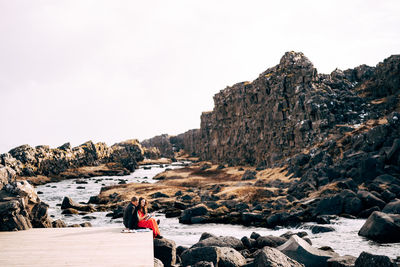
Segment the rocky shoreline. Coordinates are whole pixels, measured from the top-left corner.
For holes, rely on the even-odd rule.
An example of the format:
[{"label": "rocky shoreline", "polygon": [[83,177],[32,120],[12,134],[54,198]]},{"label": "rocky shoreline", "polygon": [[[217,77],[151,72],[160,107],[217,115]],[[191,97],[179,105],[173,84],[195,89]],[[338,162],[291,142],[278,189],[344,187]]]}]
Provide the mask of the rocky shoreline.
[{"label": "rocky shoreline", "polygon": [[400,256],[393,260],[386,256],[376,255],[365,252],[363,252],[357,257],[346,255],[340,256],[331,248],[326,246],[319,248],[313,247],[311,242],[306,232],[288,232],[280,236],[262,236],[254,231],[249,237],[245,236],[240,239],[229,236],[217,236],[207,233],[203,233],[197,243],[190,247],[176,246],[175,242],[164,238],[154,240],[154,250],[155,262],[154,266],[191,266],[202,267],[225,266],[237,267],[242,266],[250,267],[275,266],[290,267],[288,266],[327,267],[361,267],[370,266],[381,267],[385,266],[390,267],[395,267],[400,265]]},{"label": "rocky shoreline", "polygon": [[[177,159],[198,157],[200,161],[180,169],[166,171],[155,176],[157,183],[130,183],[103,187],[99,195],[92,196],[88,203],[76,203],[67,196],[62,203],[63,212],[86,214],[95,211],[110,211],[111,218],[120,218],[127,201],[134,195],[147,197],[151,202],[150,210],[163,213],[168,217],[177,217],[182,224],[224,223],[263,227],[296,226],[305,222],[318,222],[313,232],[332,232],[329,222],[336,216],[368,219],[358,234],[379,243],[400,242],[400,56],[391,56],[375,67],[363,66],[344,71],[336,70],[330,74],[319,74],[314,66],[302,53],[287,52],[278,65],[267,70],[252,82],[243,82],[227,88],[214,96],[214,111],[202,113],[200,129],[191,130],[178,136],[161,135],[144,141],[129,140],[109,147],[104,144],[88,142],[74,148],[67,144],[55,149],[44,146],[31,147],[25,144],[0,155],[0,202],[1,230],[21,230],[33,227],[65,227],[61,221],[52,222],[47,215],[47,205],[40,200],[31,184],[39,184],[66,179],[110,175],[116,176],[129,174],[140,164],[171,162]],[[348,257],[340,258],[329,248],[312,248],[302,233],[277,237],[245,237],[241,240],[204,234],[199,242],[190,248],[175,248],[171,240],[155,240],[156,256],[160,248],[160,260],[167,266],[175,265],[177,256],[182,266],[303,266],[395,266],[393,261],[387,258],[363,253],[357,259]],[[310,253],[302,258],[297,257],[304,252]],[[159,161],[160,156],[171,160]]]},{"label": "rocky shoreline", "polygon": [[[47,214],[48,205],[40,200],[35,190],[31,184],[37,185],[66,179],[110,175],[127,175],[138,167],[138,162],[143,160],[144,151],[137,140],[128,140],[109,147],[103,143],[94,144],[90,141],[73,148],[67,143],[57,148],[52,149],[47,146],[38,146],[33,148],[28,145],[23,145],[15,148],[6,153],[0,155],[0,218],[1,222],[0,231],[25,230],[34,227],[64,227],[65,223],[61,221],[52,221]],[[74,226],[90,226],[89,222]]]}]

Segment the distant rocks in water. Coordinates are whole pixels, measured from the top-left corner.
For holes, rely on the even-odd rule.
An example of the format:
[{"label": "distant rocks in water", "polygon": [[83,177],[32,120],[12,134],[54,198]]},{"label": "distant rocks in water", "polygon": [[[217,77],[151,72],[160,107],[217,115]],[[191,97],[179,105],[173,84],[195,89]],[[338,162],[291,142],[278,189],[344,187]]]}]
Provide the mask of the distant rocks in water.
[{"label": "distant rocks in water", "polygon": [[369,216],[369,217],[358,233],[359,235],[381,243],[387,243],[400,242],[400,214],[388,214],[376,211]]},{"label": "distant rocks in water", "polygon": [[332,227],[328,226],[315,225],[311,227],[312,233],[315,234],[321,233],[332,232],[336,230]]},{"label": "distant rocks in water", "polygon": [[70,198],[68,197],[64,197],[64,198],[61,205],[61,209],[63,210],[72,208],[73,209],[80,211],[90,212],[94,212],[95,210],[95,209],[92,205],[88,204],[89,205],[83,205],[75,202]]}]

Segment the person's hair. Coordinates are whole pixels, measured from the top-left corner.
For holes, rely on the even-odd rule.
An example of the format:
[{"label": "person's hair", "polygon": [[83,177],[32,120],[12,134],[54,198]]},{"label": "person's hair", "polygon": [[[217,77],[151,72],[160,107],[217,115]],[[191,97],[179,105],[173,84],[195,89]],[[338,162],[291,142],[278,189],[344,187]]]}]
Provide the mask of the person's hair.
[{"label": "person's hair", "polygon": [[131,202],[134,202],[138,200],[136,196],[134,196],[131,198]]},{"label": "person's hair", "polygon": [[[141,197],[139,199],[138,209],[143,213],[146,214],[147,212],[147,200],[145,198]],[[143,207],[141,203],[143,201],[141,200],[145,200],[145,204]]]}]

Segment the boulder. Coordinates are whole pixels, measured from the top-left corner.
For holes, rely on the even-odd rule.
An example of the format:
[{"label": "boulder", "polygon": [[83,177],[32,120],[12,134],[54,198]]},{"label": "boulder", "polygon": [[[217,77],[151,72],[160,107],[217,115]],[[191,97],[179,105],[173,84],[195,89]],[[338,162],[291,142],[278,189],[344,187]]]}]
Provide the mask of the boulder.
[{"label": "boulder", "polygon": [[335,229],[334,228],[329,226],[313,225],[311,228],[312,233],[315,234],[329,232],[335,231]]},{"label": "boulder", "polygon": [[367,220],[358,233],[359,235],[367,238],[381,243],[385,243],[400,242],[400,215],[394,214],[388,214],[376,211],[369,216]]},{"label": "boulder", "polygon": [[321,267],[328,266],[327,261],[328,259],[340,255],[328,251],[324,251],[313,247],[304,240],[298,236],[294,235],[284,244],[277,248],[279,250],[287,256],[296,261],[303,264],[308,267]]},{"label": "boulder", "polygon": [[5,231],[26,230],[32,228],[32,226],[27,210],[25,209],[25,205],[23,199],[15,199],[13,200],[0,202],[0,218],[1,222],[0,227],[0,231]]},{"label": "boulder", "polygon": [[251,249],[255,247],[256,247],[257,243],[255,239],[249,238],[245,236],[244,238],[243,236],[241,240],[243,244],[246,248]]},{"label": "boulder", "polygon": [[60,219],[58,219],[52,222],[52,227],[55,228],[62,228],[67,227],[66,223]]},{"label": "boulder", "polygon": [[260,250],[254,260],[254,267],[304,267],[304,265],[290,258],[278,250],[274,248],[268,247],[264,247],[264,248]]},{"label": "boulder", "polygon": [[183,211],[183,213],[181,217],[179,217],[179,222],[182,223],[191,224],[192,222],[192,217],[202,216],[210,214],[209,213],[209,211],[207,207],[203,204],[199,204],[195,206],[187,209]]},{"label": "boulder", "polygon": [[380,267],[397,267],[397,263],[396,265],[389,257],[380,255],[374,255],[366,252],[362,252],[355,262],[355,267],[363,267],[367,266]]},{"label": "boulder", "polygon": [[266,246],[275,248],[287,242],[287,239],[280,237],[270,235],[268,236],[262,236],[258,238],[257,237],[256,243],[257,241],[257,246],[258,248],[262,248]]},{"label": "boulder", "polygon": [[237,267],[242,266],[246,264],[246,259],[236,250],[232,248],[226,247],[221,247],[221,256],[219,261],[218,266],[225,267]]},{"label": "boulder", "polygon": [[198,247],[196,248],[191,248],[183,252],[181,256],[182,261],[182,265],[185,266],[193,265],[201,261],[203,261],[212,262],[216,267],[218,263],[220,258],[221,253],[221,249],[218,247]]},{"label": "boulder", "polygon": [[209,247],[199,247],[191,248],[187,250],[183,253],[181,257],[183,266],[193,265],[201,261],[212,262],[214,266],[229,267],[235,267],[242,266],[246,264],[246,260],[239,252],[232,248],[226,247],[218,247],[213,246]]},{"label": "boulder", "polygon": [[400,200],[398,199],[395,200],[389,203],[383,208],[382,212],[387,213],[396,214],[400,214]]},{"label": "boulder", "polygon": [[344,189],[339,193],[335,195],[323,198],[318,203],[314,211],[314,215],[339,215],[345,213],[353,215],[357,215],[361,211],[362,207],[362,202],[356,194],[352,191],[348,189]]},{"label": "boulder", "polygon": [[245,248],[241,240],[237,239],[238,238],[228,236],[220,237],[211,236],[211,237],[206,238],[193,245],[191,248],[200,247],[207,247],[211,246],[224,247],[228,247],[233,248],[237,250],[242,250]]},{"label": "boulder", "polygon": [[182,253],[188,249],[189,249],[188,247],[180,246],[179,245],[176,249],[176,254],[177,256],[181,256]]},{"label": "boulder", "polygon": [[366,191],[360,190],[357,193],[357,195],[361,200],[365,208],[370,208],[376,206],[378,206],[381,210],[385,205],[386,203],[382,200],[371,193]]},{"label": "boulder", "polygon": [[210,237],[214,237],[216,238],[218,237],[210,233],[206,232],[205,232],[203,233],[202,234],[199,240],[200,241],[201,241]]},{"label": "boulder", "polygon": [[74,202],[71,198],[67,197],[64,197],[64,198],[61,205],[61,209],[66,209],[71,208],[76,210],[88,212],[92,212],[96,210],[95,209],[92,205],[84,205]]},{"label": "boulder", "polygon": [[176,245],[174,241],[164,238],[160,239],[154,239],[154,257],[160,260],[161,260],[164,265],[164,266],[169,267],[175,264],[176,262]]},{"label": "boulder", "polygon": [[349,255],[344,255],[346,256],[340,256],[331,258],[327,260],[328,266],[331,267],[354,267],[355,262],[357,258],[353,256]]},{"label": "boulder", "polygon": [[49,206],[43,202],[39,202],[39,203],[34,205],[31,211],[32,220],[31,221],[33,227],[36,228],[52,228],[52,223],[48,215],[47,211]]}]

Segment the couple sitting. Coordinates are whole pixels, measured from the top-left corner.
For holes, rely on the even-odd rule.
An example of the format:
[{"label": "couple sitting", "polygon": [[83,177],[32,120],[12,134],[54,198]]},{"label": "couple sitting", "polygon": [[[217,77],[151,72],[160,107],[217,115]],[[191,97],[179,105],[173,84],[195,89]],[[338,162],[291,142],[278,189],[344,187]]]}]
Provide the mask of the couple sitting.
[{"label": "couple sitting", "polygon": [[156,222],[154,218],[150,218],[153,216],[147,213],[147,201],[143,197],[139,198],[139,202],[136,197],[132,197],[131,201],[125,208],[123,216],[123,222],[126,228],[130,230],[136,229],[147,228],[151,229],[153,232],[153,238],[162,238],[160,234],[159,227],[158,229],[159,220]]}]

